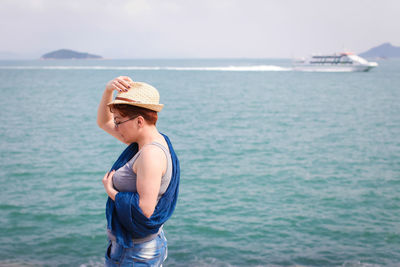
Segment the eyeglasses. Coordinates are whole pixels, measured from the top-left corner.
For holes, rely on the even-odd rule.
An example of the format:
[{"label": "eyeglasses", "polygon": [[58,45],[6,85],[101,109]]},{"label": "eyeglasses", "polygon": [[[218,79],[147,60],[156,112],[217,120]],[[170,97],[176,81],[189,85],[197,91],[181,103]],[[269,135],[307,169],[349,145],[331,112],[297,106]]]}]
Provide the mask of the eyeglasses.
[{"label": "eyeglasses", "polygon": [[114,121],[115,127],[118,128],[120,124],[121,124],[134,119],[138,117],[139,116],[134,116],[136,117],[133,117],[121,122],[116,122],[114,118]]}]

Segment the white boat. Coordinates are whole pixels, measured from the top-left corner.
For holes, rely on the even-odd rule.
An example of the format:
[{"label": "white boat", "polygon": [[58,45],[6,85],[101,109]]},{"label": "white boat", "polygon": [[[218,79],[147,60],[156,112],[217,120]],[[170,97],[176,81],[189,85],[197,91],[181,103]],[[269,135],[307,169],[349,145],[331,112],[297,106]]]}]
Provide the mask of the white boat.
[{"label": "white boat", "polygon": [[330,55],[314,55],[307,59],[294,60],[293,65],[293,69],[299,71],[316,71],[337,72],[341,72],[368,71],[373,68],[379,65],[375,62],[370,62],[352,53],[346,52]]}]

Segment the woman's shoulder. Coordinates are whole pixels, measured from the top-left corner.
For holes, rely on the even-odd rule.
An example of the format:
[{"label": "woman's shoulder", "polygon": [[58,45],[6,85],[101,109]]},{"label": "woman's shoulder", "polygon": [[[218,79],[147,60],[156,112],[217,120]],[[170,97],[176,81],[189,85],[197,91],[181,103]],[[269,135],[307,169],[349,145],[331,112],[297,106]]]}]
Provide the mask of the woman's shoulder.
[{"label": "woman's shoulder", "polygon": [[164,157],[170,153],[169,150],[167,143],[163,143],[156,141],[154,142],[153,142],[144,146],[141,152],[141,156],[148,157],[158,157],[162,156]]},{"label": "woman's shoulder", "polygon": [[158,142],[153,142],[144,146],[141,150],[140,156],[139,157],[141,162],[147,162],[151,164],[151,161],[154,165],[157,161],[162,167],[164,165],[163,162],[166,158],[166,154],[165,152],[169,153],[168,147],[166,143],[162,144],[163,143],[156,141]]},{"label": "woman's shoulder", "polygon": [[134,173],[138,174],[138,171],[141,171],[141,173],[159,173],[162,175],[164,174],[166,169],[167,161],[165,154],[161,149],[155,146],[151,145],[145,145],[141,150],[141,152],[138,158],[133,165],[132,169]]}]

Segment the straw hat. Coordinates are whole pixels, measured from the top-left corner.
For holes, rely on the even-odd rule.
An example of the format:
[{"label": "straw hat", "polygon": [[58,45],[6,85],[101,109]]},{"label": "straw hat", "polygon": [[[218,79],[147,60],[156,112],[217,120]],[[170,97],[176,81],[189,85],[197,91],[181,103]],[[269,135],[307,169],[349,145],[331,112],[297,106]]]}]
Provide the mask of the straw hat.
[{"label": "straw hat", "polygon": [[159,103],[159,97],[160,99],[159,93],[156,88],[146,83],[140,82],[132,82],[128,84],[132,87],[126,92],[119,92],[116,97],[113,101],[107,104],[108,106],[114,104],[126,104],[141,107],[158,112],[161,111],[164,105]]}]

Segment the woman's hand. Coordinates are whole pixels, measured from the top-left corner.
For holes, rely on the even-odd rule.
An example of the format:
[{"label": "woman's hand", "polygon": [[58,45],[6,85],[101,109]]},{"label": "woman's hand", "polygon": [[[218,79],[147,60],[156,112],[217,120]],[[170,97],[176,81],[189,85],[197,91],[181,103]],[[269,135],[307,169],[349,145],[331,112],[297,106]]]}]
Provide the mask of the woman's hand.
[{"label": "woman's hand", "polygon": [[110,172],[107,172],[102,180],[105,190],[109,197],[114,201],[115,199],[115,197],[118,192],[118,191],[115,190],[113,186],[113,176],[115,172],[115,170],[114,170]]},{"label": "woman's hand", "polygon": [[106,86],[106,90],[112,92],[113,90],[117,90],[119,92],[125,92],[129,90],[131,86],[128,84],[133,82],[131,78],[127,76],[120,76],[108,82]]}]

